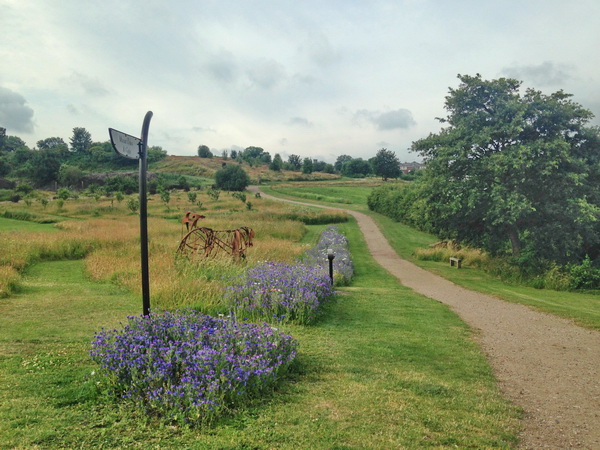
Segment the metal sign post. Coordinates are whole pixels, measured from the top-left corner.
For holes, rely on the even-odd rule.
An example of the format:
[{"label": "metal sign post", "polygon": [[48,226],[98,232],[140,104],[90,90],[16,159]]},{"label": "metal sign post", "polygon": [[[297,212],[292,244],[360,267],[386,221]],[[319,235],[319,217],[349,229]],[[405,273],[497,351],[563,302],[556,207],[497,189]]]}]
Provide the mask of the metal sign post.
[{"label": "metal sign post", "polygon": [[109,133],[112,145],[115,151],[122,156],[127,158],[139,160],[139,192],[140,214],[140,230],[142,283],[143,315],[148,316],[150,312],[149,278],[148,259],[148,241],[147,218],[147,146],[149,126],[153,113],[149,110],[145,116],[143,123],[142,130],[141,139],[132,136],[111,128],[109,128]]}]

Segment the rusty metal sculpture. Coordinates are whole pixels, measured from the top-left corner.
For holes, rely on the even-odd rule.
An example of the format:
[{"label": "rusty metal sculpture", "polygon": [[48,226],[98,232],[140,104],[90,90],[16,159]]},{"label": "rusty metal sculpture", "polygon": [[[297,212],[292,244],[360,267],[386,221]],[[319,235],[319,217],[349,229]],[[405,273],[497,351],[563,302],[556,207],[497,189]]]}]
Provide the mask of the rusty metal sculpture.
[{"label": "rusty metal sculpture", "polygon": [[199,219],[206,218],[204,216],[187,211],[181,223],[186,224],[187,232],[183,237],[176,253],[192,257],[198,254],[207,257],[222,251],[231,255],[236,259],[245,258],[245,250],[253,244],[254,231],[250,228],[246,227],[230,230],[215,230],[205,227],[198,227],[197,223]]}]

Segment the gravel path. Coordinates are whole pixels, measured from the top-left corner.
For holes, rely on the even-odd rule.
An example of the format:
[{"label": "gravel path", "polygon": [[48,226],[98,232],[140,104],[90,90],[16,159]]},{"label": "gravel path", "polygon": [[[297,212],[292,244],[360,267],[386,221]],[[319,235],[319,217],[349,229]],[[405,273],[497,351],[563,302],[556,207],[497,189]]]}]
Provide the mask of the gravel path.
[{"label": "gravel path", "polygon": [[[426,296],[446,304],[477,332],[477,338],[491,365],[505,395],[525,411],[520,447],[530,449],[553,448],[581,448],[600,449],[600,332],[582,328],[567,320],[533,310],[524,306],[506,302],[494,297],[464,289],[399,257],[391,247],[372,219],[364,214],[348,210],[356,219],[365,238],[369,249],[375,260],[400,280],[402,284]],[[282,200],[262,193],[263,197]],[[290,201],[298,204],[318,206],[306,203]]]}]

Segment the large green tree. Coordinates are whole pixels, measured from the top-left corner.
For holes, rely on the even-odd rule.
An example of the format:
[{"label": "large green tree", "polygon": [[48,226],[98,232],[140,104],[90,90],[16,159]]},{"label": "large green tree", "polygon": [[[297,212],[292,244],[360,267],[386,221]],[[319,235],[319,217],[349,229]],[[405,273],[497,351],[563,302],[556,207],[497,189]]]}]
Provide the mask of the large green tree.
[{"label": "large green tree", "polygon": [[290,154],[292,155],[289,155],[288,160],[287,162],[290,167],[290,170],[298,171],[301,170],[302,166],[302,158],[298,155],[294,154]]},{"label": "large green tree", "polygon": [[280,172],[283,166],[283,161],[280,155],[277,152],[273,158],[273,159],[270,164],[269,167],[270,170]]},{"label": "large green tree", "polygon": [[570,95],[560,91],[547,95],[533,89],[522,90],[520,81],[504,78],[488,81],[479,76],[459,76],[460,86],[449,91],[445,104],[448,116],[440,120],[444,125],[441,131],[413,143],[412,149],[421,154],[427,167],[426,173],[414,189],[419,192],[423,218],[439,235],[483,247],[495,253],[507,250],[523,261],[551,260],[563,263],[580,260],[584,253],[598,252],[599,236],[600,201],[597,185],[599,179],[600,135],[597,129],[585,127],[593,114],[570,99]]},{"label": "large green tree", "polygon": [[86,153],[89,150],[93,143],[91,135],[85,128],[81,127],[74,127],[73,130],[73,134],[70,139],[71,149],[74,152]]},{"label": "large green tree", "polygon": [[389,178],[396,178],[401,174],[399,160],[395,153],[382,147],[377,153],[373,161],[372,166],[374,174],[381,177],[385,182]]}]

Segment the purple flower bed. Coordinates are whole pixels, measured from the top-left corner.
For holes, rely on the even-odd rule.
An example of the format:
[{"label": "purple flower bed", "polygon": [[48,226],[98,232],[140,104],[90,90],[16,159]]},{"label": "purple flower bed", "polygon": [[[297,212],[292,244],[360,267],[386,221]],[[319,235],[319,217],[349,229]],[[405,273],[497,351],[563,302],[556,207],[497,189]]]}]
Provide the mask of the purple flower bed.
[{"label": "purple flower bed", "polygon": [[335,284],[344,285],[349,284],[354,274],[354,269],[350,253],[348,249],[348,241],[346,237],[340,233],[336,226],[330,226],[322,232],[319,241],[316,246],[306,252],[303,261],[306,265],[319,266],[328,271],[328,265],[327,250],[332,249],[335,256],[333,262],[334,280]]},{"label": "purple flower bed", "polygon": [[334,252],[334,280],[342,284],[348,284],[353,275],[353,266],[347,246],[347,239],[339,233],[336,227],[329,227],[323,232],[317,245],[306,253],[302,263],[292,265],[272,262],[263,263],[249,270],[226,288],[226,297],[232,306],[234,314],[245,317],[270,321],[281,321],[307,325],[317,317],[321,306],[333,296],[333,289],[329,275],[327,249],[331,248]]},{"label": "purple flower bed", "polygon": [[320,267],[309,266],[302,264],[291,265],[282,263],[268,262],[253,267],[244,275],[226,289],[226,297],[232,306],[235,315],[256,319],[303,324],[309,323],[316,318],[320,305],[333,296],[333,289],[328,274]]},{"label": "purple flower bed", "polygon": [[117,395],[131,400],[147,412],[177,423],[204,423],[210,421],[231,407],[239,406],[273,388],[296,355],[296,341],[266,324],[261,325],[239,322],[230,317],[216,318],[195,312],[164,313],[129,318],[129,322],[122,330],[102,331],[97,334],[92,344],[91,357],[100,367],[113,392]]}]

